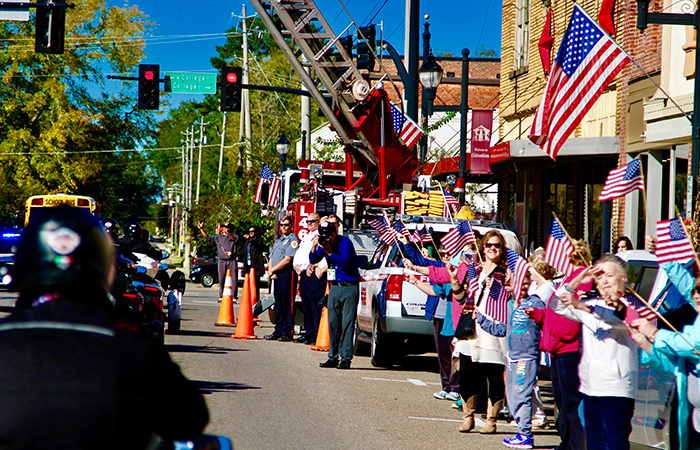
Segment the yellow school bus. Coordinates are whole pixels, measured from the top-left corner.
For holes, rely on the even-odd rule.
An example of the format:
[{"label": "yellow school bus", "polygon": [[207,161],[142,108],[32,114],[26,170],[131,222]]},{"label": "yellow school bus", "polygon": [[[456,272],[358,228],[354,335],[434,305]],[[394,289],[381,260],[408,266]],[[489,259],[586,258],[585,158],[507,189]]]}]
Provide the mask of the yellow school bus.
[{"label": "yellow school bus", "polygon": [[97,204],[94,199],[84,196],[65,194],[51,194],[47,195],[38,195],[30,197],[26,202],[25,227],[29,221],[31,214],[39,208],[52,207],[58,206],[64,204],[89,210],[93,214],[95,214],[97,208]]}]

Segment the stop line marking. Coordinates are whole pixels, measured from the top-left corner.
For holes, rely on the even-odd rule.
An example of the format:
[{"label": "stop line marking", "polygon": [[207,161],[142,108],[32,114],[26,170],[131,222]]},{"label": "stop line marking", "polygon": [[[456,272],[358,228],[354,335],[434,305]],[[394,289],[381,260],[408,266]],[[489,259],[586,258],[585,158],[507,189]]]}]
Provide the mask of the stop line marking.
[{"label": "stop line marking", "polygon": [[442,383],[429,382],[425,382],[421,380],[415,379],[388,379],[380,378],[366,377],[362,377],[363,380],[383,381],[396,382],[406,383],[410,383],[416,386],[440,385]]},{"label": "stop line marking", "polygon": [[[429,421],[435,421],[452,422],[461,423],[464,421],[461,419],[450,419],[440,418],[422,417],[408,416],[409,419]],[[513,421],[506,423],[503,421],[498,421],[498,426],[515,427],[517,428],[517,422]],[[480,419],[475,417],[475,427],[483,427],[486,423]]]}]

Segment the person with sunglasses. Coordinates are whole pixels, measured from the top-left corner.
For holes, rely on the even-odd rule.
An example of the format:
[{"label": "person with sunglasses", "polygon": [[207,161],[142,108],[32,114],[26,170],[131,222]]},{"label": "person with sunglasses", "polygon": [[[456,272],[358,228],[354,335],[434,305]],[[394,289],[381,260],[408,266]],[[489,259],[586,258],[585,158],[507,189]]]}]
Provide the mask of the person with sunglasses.
[{"label": "person with sunglasses", "polygon": [[273,245],[268,265],[268,277],[274,284],[273,286],[277,319],[273,333],[263,337],[267,340],[279,340],[285,342],[292,341],[293,334],[292,305],[297,288],[297,275],[293,268],[292,262],[299,245],[299,240],[292,232],[292,222],[290,217],[284,216],[279,221],[279,228],[281,235]]},{"label": "person with sunglasses", "polygon": [[259,232],[256,226],[251,226],[248,231],[248,233],[243,235],[247,242],[244,246],[243,253],[243,274],[249,274],[254,268],[257,299],[260,300],[260,280],[265,268],[263,254],[265,247]]},{"label": "person with sunglasses", "polygon": [[319,303],[325,292],[325,277],[319,279],[314,272],[316,267],[320,264],[325,264],[325,258],[319,264],[311,264],[309,258],[315,237],[319,235],[320,216],[316,213],[310,213],[305,220],[308,231],[302,238],[293,260],[294,269],[299,278],[299,292],[302,302],[304,321],[304,334],[294,342],[310,345],[315,344],[321,317],[321,307]]}]

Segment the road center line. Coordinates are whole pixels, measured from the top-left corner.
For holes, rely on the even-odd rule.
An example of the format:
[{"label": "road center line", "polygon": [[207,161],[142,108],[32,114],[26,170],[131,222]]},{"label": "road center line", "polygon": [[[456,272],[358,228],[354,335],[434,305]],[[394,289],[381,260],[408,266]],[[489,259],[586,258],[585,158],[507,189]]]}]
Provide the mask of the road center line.
[{"label": "road center line", "polygon": [[415,379],[407,379],[403,380],[397,379],[389,379],[369,377],[362,377],[361,379],[365,380],[382,381],[397,382],[406,383],[410,383],[417,386],[440,385],[442,383],[429,382],[425,382],[421,380]]}]

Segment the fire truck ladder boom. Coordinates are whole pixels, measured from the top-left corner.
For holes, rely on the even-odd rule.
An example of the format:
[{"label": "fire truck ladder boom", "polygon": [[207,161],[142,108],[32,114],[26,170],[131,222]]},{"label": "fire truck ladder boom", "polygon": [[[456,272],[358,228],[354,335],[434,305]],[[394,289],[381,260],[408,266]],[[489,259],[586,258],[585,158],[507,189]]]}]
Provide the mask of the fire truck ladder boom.
[{"label": "fire truck ladder boom", "polygon": [[[335,35],[313,0],[274,0],[268,4],[257,0],[250,0],[253,6],[287,58],[339,136],[344,145],[352,147],[375,165],[379,164],[377,154],[361,131],[354,131],[356,137],[349,135],[348,127],[354,130],[358,120],[351,110],[369,94],[369,86],[360,73],[344,46],[338,43],[339,37]],[[335,114],[331,105],[327,103],[321,91],[323,87],[332,97],[333,105],[338,106],[342,119]],[[285,34],[292,38],[292,45],[296,43],[303,57],[302,61],[285,39]],[[305,69],[305,65],[312,68],[317,77],[315,82]],[[272,20],[272,8],[280,22]],[[331,54],[333,47],[337,52]]]}]

